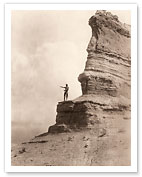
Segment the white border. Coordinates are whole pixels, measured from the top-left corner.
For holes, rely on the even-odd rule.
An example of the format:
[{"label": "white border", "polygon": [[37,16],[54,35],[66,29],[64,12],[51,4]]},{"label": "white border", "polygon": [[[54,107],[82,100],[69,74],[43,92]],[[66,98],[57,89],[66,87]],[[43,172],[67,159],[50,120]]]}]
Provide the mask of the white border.
[{"label": "white border", "polygon": [[[8,172],[137,172],[137,115],[137,5],[135,4],[6,4],[5,7],[5,171]],[[131,10],[131,32],[132,36],[131,41],[131,56],[132,60],[131,71],[131,108],[132,106],[131,117],[132,117],[131,121],[131,166],[74,166],[36,166],[11,166],[11,10],[100,10],[98,9],[113,10]]]}]

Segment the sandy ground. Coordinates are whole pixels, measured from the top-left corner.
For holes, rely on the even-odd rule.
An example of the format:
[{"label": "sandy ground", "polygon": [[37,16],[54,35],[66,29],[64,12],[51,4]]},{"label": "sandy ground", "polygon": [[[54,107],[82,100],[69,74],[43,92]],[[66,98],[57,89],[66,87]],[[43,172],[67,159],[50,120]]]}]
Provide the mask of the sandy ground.
[{"label": "sandy ground", "polygon": [[127,134],[131,133],[126,130],[124,131],[120,130],[112,129],[111,133],[102,134],[102,136],[98,135],[99,130],[91,129],[90,130],[86,130],[75,132],[55,134],[50,134],[46,136],[34,138],[28,142],[13,146],[11,152],[11,160],[12,166],[112,166],[110,165],[117,166],[130,166],[130,138]]}]

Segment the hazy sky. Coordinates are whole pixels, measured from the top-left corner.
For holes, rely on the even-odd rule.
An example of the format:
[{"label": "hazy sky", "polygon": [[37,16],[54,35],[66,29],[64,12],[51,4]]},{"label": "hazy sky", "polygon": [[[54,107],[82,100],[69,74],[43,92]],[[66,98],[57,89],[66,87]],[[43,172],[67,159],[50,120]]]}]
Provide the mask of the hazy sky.
[{"label": "hazy sky", "polygon": [[[55,123],[56,115],[56,108],[58,101],[63,101],[63,90],[58,86],[68,83],[70,88],[69,93],[69,99],[73,99],[81,95],[81,89],[80,84],[77,79],[80,73],[82,73],[84,69],[87,56],[86,49],[91,36],[91,29],[88,24],[88,21],[91,16],[95,14],[95,11],[13,11],[11,20],[12,24],[11,29],[12,43],[12,121],[12,141],[15,142],[25,141],[40,133],[45,132],[49,126]],[[120,20],[125,23],[130,24],[130,11],[110,11],[114,14],[118,15]]]}]

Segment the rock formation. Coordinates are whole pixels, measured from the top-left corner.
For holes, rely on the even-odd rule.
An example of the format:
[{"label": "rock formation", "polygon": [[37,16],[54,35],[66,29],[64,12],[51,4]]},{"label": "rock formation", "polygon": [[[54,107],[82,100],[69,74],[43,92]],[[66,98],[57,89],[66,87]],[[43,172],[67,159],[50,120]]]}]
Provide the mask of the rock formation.
[{"label": "rock formation", "polygon": [[[117,16],[105,11],[97,11],[96,14],[89,19],[89,24],[92,29],[92,36],[89,43],[87,50],[88,54],[87,60],[84,72],[79,75],[78,79],[81,84],[82,92],[82,96],[72,101],[61,102],[57,105],[57,109],[56,124],[49,128],[49,133],[64,132],[85,128],[97,128],[105,130],[106,132],[110,132],[112,127],[119,128],[125,124],[125,120],[130,118],[130,100],[131,94],[130,90],[131,74],[131,41],[130,26],[122,23],[119,21]],[[130,125],[126,124],[129,130]],[[124,130],[126,127],[124,125]]]},{"label": "rock formation", "polygon": [[56,124],[50,127],[47,132],[36,137],[30,141],[24,143],[16,148],[12,148],[12,165],[31,166],[35,165],[36,166],[127,166],[131,165],[130,145],[131,141],[130,132],[131,128],[130,123],[131,121],[130,112],[131,104],[130,106],[131,67],[131,51],[130,46],[131,41],[130,26],[123,24],[119,21],[117,16],[105,11],[97,11],[95,15],[90,18],[89,23],[92,29],[92,36],[87,49],[88,55],[84,72],[79,75],[78,79],[81,84],[82,94],[83,95],[71,101],[59,102],[57,108]]}]

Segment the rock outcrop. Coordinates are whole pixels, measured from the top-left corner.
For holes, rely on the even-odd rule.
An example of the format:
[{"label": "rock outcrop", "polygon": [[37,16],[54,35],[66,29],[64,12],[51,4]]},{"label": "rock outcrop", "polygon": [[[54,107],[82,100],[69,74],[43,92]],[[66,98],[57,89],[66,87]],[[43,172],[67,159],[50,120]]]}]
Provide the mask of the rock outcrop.
[{"label": "rock outcrop", "polygon": [[56,124],[50,127],[49,128],[48,132],[42,134],[34,138],[28,142],[25,142],[18,146],[12,148],[12,157],[11,164],[15,166],[93,166],[131,166],[131,124],[131,115],[130,117],[131,109],[130,100],[131,94],[130,90],[131,78],[131,41],[130,26],[119,22],[118,17],[106,11],[97,11],[95,15],[90,18],[89,23],[92,29],[92,36],[87,49],[88,55],[84,72],[79,75],[78,79],[81,84],[82,94],[83,95],[71,101],[59,102],[57,108]]},{"label": "rock outcrop", "polygon": [[117,16],[105,11],[97,11],[96,14],[89,19],[89,24],[92,29],[92,36],[88,45],[87,51],[88,55],[84,72],[79,75],[78,79],[81,84],[82,92],[82,96],[72,101],[58,102],[57,109],[56,124],[50,127],[49,128],[49,133],[57,133],[75,131],[79,129],[92,129],[105,130],[106,135],[113,133],[115,129],[117,133],[118,129],[123,129],[125,131],[130,130],[130,122],[125,121],[130,119],[130,109],[131,107],[130,102],[131,94],[130,90],[131,84],[131,41],[130,26],[122,23],[119,21]]}]

